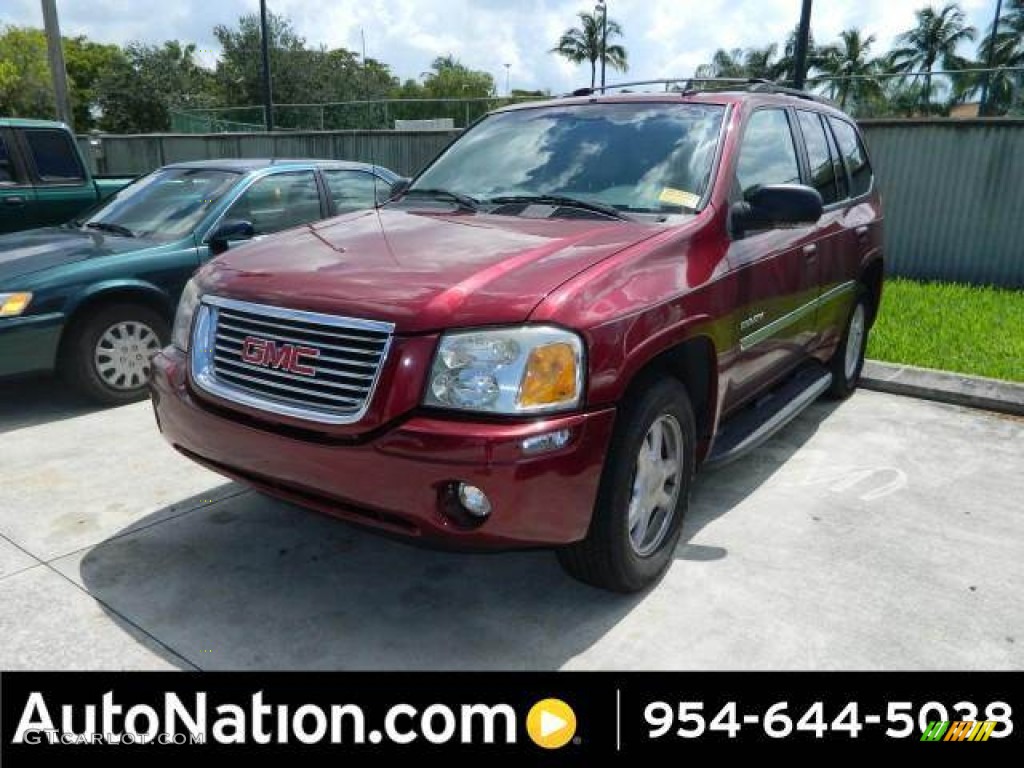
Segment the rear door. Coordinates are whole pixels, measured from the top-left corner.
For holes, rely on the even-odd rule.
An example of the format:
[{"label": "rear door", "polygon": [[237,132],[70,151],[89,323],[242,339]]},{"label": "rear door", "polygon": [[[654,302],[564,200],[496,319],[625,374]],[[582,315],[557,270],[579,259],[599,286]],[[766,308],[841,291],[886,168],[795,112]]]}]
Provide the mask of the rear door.
[{"label": "rear door", "polygon": [[35,193],[24,167],[17,155],[12,133],[9,129],[0,128],[0,233],[16,231],[31,227],[30,213],[35,199]]},{"label": "rear door", "polygon": [[[739,405],[781,378],[806,358],[815,336],[814,304],[819,288],[819,278],[813,246],[816,238],[815,226],[749,232],[740,239],[732,239],[727,258],[736,280],[737,298],[735,319],[738,350],[735,364],[731,367],[725,405],[727,410]],[[801,183],[800,163],[791,123],[795,119],[787,108],[760,108],[748,118],[741,140],[734,181],[734,201],[757,186]]]},{"label": "rear door", "polygon": [[57,128],[31,128],[21,130],[22,145],[36,189],[36,200],[32,207],[33,227],[65,223],[96,202],[96,191],[81,161],[77,148],[68,132]]},{"label": "rear door", "polygon": [[336,215],[375,207],[379,201],[386,200],[390,193],[390,186],[377,176],[361,170],[324,168],[321,172],[326,182],[333,209],[331,214]]}]

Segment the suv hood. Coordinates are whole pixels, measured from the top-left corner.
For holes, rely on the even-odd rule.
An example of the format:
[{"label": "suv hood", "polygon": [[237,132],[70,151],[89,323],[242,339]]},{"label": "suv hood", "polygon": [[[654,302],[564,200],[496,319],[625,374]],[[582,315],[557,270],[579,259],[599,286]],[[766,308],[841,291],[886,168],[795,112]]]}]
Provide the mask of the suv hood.
[{"label": "suv hood", "polygon": [[534,219],[483,214],[438,214],[387,208],[347,216],[284,233],[232,250],[213,261],[199,273],[202,291],[226,297],[317,312],[393,322],[400,333],[429,332],[445,328],[523,322],[546,295],[567,280],[613,254],[664,231],[659,225],[611,220]]},{"label": "suv hood", "polygon": [[14,287],[12,281],[34,272],[70,264],[93,257],[109,255],[138,250],[147,246],[143,241],[126,237],[108,236],[100,232],[86,231],[74,228],[48,227],[0,236],[0,288]]}]

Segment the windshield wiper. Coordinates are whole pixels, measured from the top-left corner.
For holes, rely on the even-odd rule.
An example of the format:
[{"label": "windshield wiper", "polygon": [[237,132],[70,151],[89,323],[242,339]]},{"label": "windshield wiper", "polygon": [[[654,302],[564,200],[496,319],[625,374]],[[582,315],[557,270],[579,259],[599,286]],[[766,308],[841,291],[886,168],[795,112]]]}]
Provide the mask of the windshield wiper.
[{"label": "windshield wiper", "polygon": [[573,207],[603,214],[616,219],[628,221],[632,219],[620,210],[612,206],[597,202],[575,198],[568,196],[544,194],[546,195],[527,195],[501,196],[490,199],[486,202],[498,204],[513,204],[517,203],[530,204],[548,204],[558,206]]},{"label": "windshield wiper", "polygon": [[90,222],[85,225],[86,228],[94,229],[130,238],[137,237],[133,231],[121,225],[100,221],[102,222]]},{"label": "windshield wiper", "polygon": [[479,208],[479,202],[474,198],[470,196],[449,190],[440,188],[432,189],[425,189],[416,188],[406,190],[403,196],[416,196],[454,202],[464,209],[476,212]]}]

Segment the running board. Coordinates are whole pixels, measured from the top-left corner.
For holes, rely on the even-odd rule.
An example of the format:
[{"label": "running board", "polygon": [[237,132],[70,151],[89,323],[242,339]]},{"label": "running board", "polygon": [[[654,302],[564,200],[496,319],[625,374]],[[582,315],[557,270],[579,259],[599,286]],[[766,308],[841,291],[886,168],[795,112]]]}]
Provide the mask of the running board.
[{"label": "running board", "polygon": [[710,454],[703,464],[705,468],[720,467],[732,462],[762,444],[795,418],[814,402],[832,385],[832,374],[820,366],[813,364],[798,371],[779,387],[729,419],[722,427]]}]

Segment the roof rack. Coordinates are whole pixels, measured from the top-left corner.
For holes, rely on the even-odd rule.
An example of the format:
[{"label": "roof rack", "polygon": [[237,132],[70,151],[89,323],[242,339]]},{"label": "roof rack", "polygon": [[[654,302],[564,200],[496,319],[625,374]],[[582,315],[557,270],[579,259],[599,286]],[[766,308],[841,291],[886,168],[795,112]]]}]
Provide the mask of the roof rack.
[{"label": "roof rack", "polygon": [[663,85],[666,92],[677,91],[684,95],[706,92],[741,90],[748,92],[787,95],[824,104],[833,105],[832,101],[822,96],[806,91],[786,86],[761,78],[711,77],[690,77],[688,78],[665,78],[610,84],[603,86],[587,87],[576,90],[565,96],[580,97],[603,93],[613,90],[652,85]]}]

